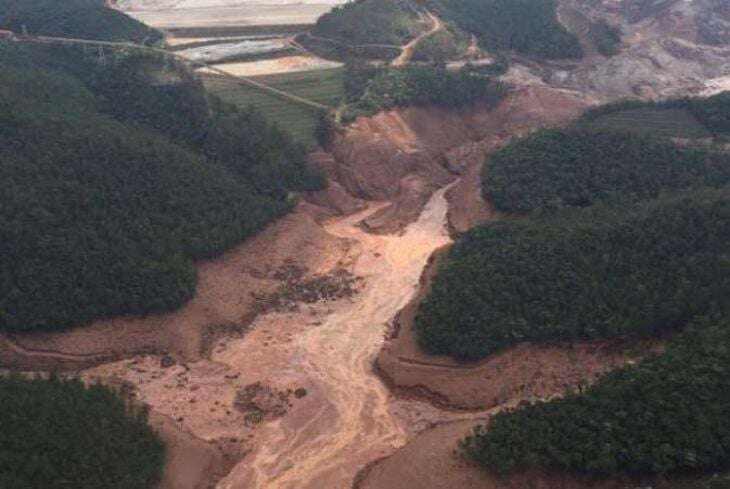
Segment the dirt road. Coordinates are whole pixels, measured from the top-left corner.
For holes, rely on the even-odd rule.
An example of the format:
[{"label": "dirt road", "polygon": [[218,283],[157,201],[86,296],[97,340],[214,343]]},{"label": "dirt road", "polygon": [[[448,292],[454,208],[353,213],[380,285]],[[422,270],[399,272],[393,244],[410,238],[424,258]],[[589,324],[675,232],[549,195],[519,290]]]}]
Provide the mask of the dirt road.
[{"label": "dirt road", "polygon": [[408,63],[412,57],[415,47],[424,39],[443,29],[443,25],[440,19],[429,11],[425,11],[423,15],[431,21],[432,25],[431,29],[421,34],[405,45],[401,49],[401,53],[392,63],[393,66],[402,66]]}]

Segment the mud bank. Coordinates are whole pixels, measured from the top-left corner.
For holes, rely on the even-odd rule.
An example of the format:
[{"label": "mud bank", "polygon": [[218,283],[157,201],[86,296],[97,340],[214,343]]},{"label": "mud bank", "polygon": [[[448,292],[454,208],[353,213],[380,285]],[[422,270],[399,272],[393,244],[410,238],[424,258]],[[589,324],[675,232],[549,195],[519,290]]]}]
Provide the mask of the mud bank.
[{"label": "mud bank", "polygon": [[623,489],[636,486],[625,480],[604,481],[573,477],[540,471],[532,471],[516,474],[509,477],[501,477],[462,459],[453,452],[459,440],[469,433],[476,420],[444,423],[417,436],[403,448],[390,457],[382,460],[367,468],[362,474],[357,485],[352,489],[528,489]]},{"label": "mud bank", "polygon": [[376,357],[376,370],[390,388],[395,392],[406,397],[427,400],[445,409],[483,411],[524,400],[543,399],[590,384],[606,372],[635,361],[647,352],[661,348],[658,342],[629,340],[594,341],[548,344],[521,344],[479,362],[459,362],[445,356],[428,355],[419,348],[413,325],[418,306],[428,292],[438,267],[448,251],[446,246],[435,254],[424,271],[417,295],[397,314],[392,334]]}]

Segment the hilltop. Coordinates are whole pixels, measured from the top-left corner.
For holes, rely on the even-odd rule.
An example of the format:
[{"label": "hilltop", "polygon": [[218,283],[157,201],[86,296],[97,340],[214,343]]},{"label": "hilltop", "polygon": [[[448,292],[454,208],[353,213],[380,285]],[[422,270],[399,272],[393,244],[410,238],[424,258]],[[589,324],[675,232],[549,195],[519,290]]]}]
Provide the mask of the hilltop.
[{"label": "hilltop", "polygon": [[158,44],[163,38],[162,33],[145,25],[118,11],[107,8],[105,0],[65,0],[61,1],[51,0],[0,0],[0,29],[10,30],[22,34],[24,27],[29,34],[92,39],[111,41],[128,41],[151,45]]}]

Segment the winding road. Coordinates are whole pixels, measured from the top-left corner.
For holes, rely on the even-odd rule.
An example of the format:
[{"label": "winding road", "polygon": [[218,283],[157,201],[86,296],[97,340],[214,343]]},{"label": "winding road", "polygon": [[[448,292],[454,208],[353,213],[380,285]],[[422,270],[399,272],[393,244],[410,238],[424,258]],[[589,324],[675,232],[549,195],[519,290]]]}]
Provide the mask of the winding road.
[{"label": "winding road", "polygon": [[432,22],[432,27],[427,31],[419,35],[401,48],[401,53],[392,63],[393,66],[402,66],[410,62],[411,59],[416,46],[424,39],[438,32],[443,29],[443,24],[440,19],[429,11],[427,9],[423,14]]}]

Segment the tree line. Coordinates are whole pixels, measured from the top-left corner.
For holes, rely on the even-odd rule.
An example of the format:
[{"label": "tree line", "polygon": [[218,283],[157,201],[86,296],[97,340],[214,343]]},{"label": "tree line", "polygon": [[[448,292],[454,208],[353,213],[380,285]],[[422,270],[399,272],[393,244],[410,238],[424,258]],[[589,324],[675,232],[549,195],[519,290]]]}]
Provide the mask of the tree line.
[{"label": "tree line", "polygon": [[565,397],[545,402],[524,403],[517,408],[496,414],[487,426],[479,426],[459,444],[462,452],[480,463],[504,473],[516,469],[536,466],[602,476],[623,473],[642,475],[696,474],[726,468],[730,451],[730,349],[730,320],[725,316],[709,316],[695,319],[684,333],[672,339],[664,353],[650,356],[635,366],[629,366],[607,374],[585,391],[569,393]]},{"label": "tree line", "polygon": [[458,108],[471,106],[479,101],[493,106],[503,97],[506,91],[503,85],[468,65],[458,70],[448,70],[444,64],[422,65],[407,65],[403,67],[377,67],[361,62],[350,62],[345,66],[344,81],[346,105],[343,114],[344,120],[351,120],[360,115],[371,115],[380,111],[399,107],[428,105],[449,108]]}]

